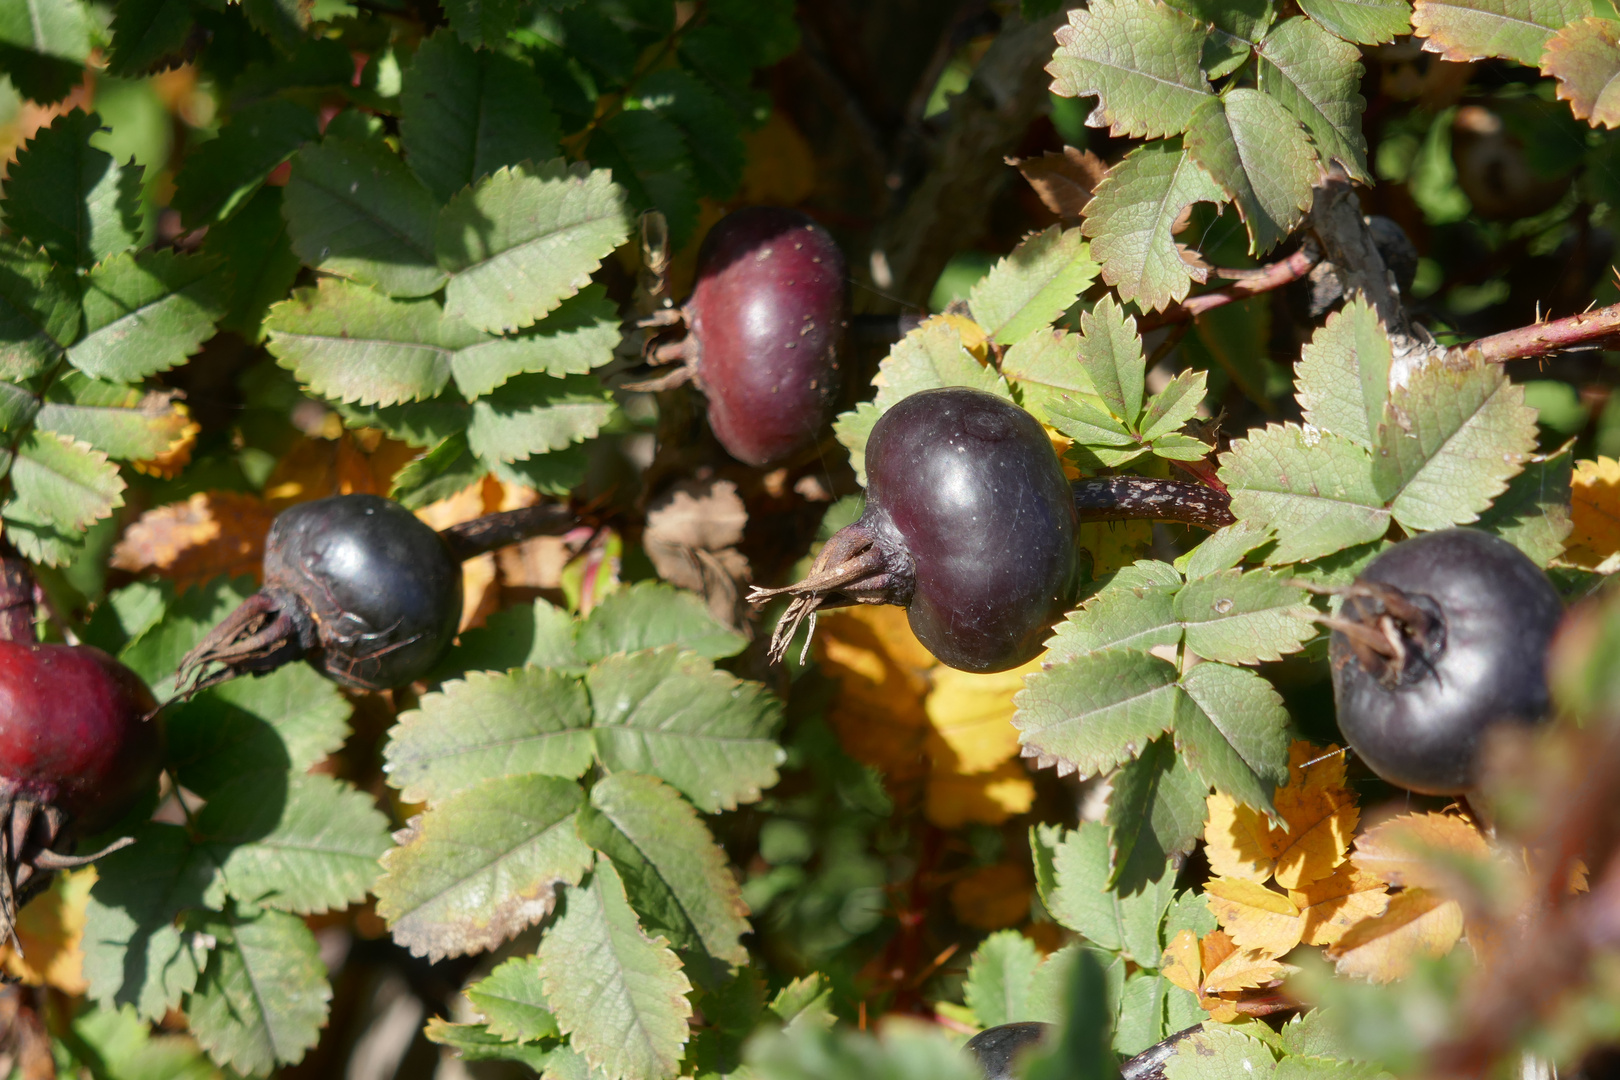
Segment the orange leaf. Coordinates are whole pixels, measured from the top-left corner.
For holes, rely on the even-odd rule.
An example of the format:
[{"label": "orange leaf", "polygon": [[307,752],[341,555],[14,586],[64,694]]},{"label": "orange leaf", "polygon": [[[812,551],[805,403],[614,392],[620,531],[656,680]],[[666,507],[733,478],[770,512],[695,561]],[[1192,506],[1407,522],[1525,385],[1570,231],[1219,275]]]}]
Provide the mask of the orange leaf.
[{"label": "orange leaf", "polygon": [[933,730],[928,734],[927,751],[936,764],[956,773],[969,774],[991,770],[1018,755],[1018,732],[1010,722],[1014,712],[1013,697],[1022,687],[1026,673],[1040,670],[1041,656],[1018,668],[989,675],[969,673],[939,665],[931,674],[931,688],[924,707]]},{"label": "orange leaf", "polygon": [[1447,900],[1425,890],[1413,888],[1394,895],[1382,915],[1361,922],[1350,928],[1326,955],[1335,961],[1339,974],[1358,975],[1376,982],[1389,982],[1407,975],[1418,956],[1440,956],[1449,952],[1461,936],[1463,925],[1462,909],[1455,901]]},{"label": "orange leaf", "polygon": [[1207,882],[1204,889],[1209,908],[1236,945],[1241,949],[1272,958],[1280,957],[1300,943],[1304,925],[1299,909],[1289,897],[1252,881],[1239,878],[1215,878]]},{"label": "orange leaf", "polygon": [[1579,566],[1596,569],[1620,552],[1620,462],[1605,456],[1595,460],[1577,461],[1571,481],[1571,512],[1573,527],[1562,559]]},{"label": "orange leaf", "polygon": [[1185,929],[1178,932],[1167,946],[1162,956],[1160,973],[1173,984],[1191,993],[1198,993],[1202,978],[1201,954],[1198,940],[1192,930]]},{"label": "orange leaf", "polygon": [[[197,436],[201,430],[200,425],[194,421],[187,420],[167,447],[153,458],[132,462],[132,467],[138,472],[163,479],[173,479],[190,463]],[[172,407],[182,418],[189,415],[183,404],[175,403]]]},{"label": "orange leaf", "polygon": [[265,537],[276,512],[256,496],[229,492],[199,492],[184,501],[147,511],[127,529],[114,548],[110,565],[136,574],[153,573],[172,579],[179,591],[219,576],[259,575]]},{"label": "orange leaf", "polygon": [[1297,969],[1274,958],[1248,951],[1240,951],[1232,954],[1204,976],[1203,995],[1258,988],[1275,984]]},{"label": "orange leaf", "polygon": [[1380,879],[1357,868],[1353,861],[1340,866],[1330,877],[1310,883],[1302,890],[1289,892],[1290,899],[1302,910],[1302,939],[1310,945],[1330,946],[1338,942],[1351,927],[1384,911],[1389,898]]},{"label": "orange leaf", "polygon": [[1017,925],[1028,917],[1034,884],[1029,871],[1022,863],[1003,863],[981,868],[957,881],[951,888],[950,899],[958,919],[967,925],[986,930],[993,930]]},{"label": "orange leaf", "polygon": [[1484,838],[1472,823],[1459,816],[1433,812],[1402,815],[1384,822],[1360,836],[1356,843],[1355,864],[1365,871],[1378,876],[1394,886],[1436,888],[1453,879],[1455,872],[1435,859],[1436,854],[1449,853],[1473,860],[1490,859],[1491,851]]},{"label": "orange leaf", "polygon": [[1359,814],[1352,793],[1344,787],[1345,762],[1337,747],[1320,748],[1299,740],[1290,749],[1290,782],[1274,791],[1273,803],[1287,829],[1275,828],[1261,813],[1219,794],[1208,797],[1209,818],[1206,828],[1207,853],[1212,869],[1221,877],[1240,878],[1261,883],[1274,876],[1283,887],[1293,889],[1331,875],[1344,861]]},{"label": "orange leaf", "polygon": [[1200,959],[1202,971],[1206,973],[1215,969],[1228,958],[1239,951],[1228,933],[1218,930],[1205,936],[1200,943]]},{"label": "orange leaf", "polygon": [[50,886],[20,910],[15,929],[24,951],[20,956],[9,944],[0,950],[5,972],[31,986],[47,985],[71,995],[81,995],[89,989],[84,975],[82,944],[88,898],[97,876],[93,866],[81,870],[60,872]]}]

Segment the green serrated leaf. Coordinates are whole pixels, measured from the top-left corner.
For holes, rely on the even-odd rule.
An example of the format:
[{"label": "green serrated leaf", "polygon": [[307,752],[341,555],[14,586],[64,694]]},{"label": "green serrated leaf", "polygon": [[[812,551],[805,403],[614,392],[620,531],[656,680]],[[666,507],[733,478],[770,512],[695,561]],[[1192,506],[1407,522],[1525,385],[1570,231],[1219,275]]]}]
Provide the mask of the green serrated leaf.
[{"label": "green serrated leaf", "polygon": [[488,1033],[501,1039],[528,1042],[560,1035],[556,1019],[549,1009],[541,987],[538,959],[532,956],[513,958],[500,964],[487,976],[465,989],[466,996],[485,1019]]},{"label": "green serrated leaf", "polygon": [[864,454],[872,430],[882,413],[877,406],[869,402],[863,402],[856,405],[854,409],[841,414],[834,420],[833,431],[836,440],[849,451],[850,461],[858,482],[864,487],[866,480]]},{"label": "green serrated leaf", "polygon": [[611,771],[633,771],[656,775],[682,792],[700,809],[712,814],[755,800],[774,783],[783,754],[773,737],[781,721],[782,703],[761,686],[715,670],[706,658],[671,647],[608,658],[593,666],[585,677],[595,715],[593,733],[600,762]]},{"label": "green serrated leaf", "polygon": [[318,914],[362,901],[379,872],[376,859],[389,847],[387,822],[368,795],[329,776],[260,771],[218,790],[199,814],[196,826],[204,849],[221,868],[226,889],[240,900],[298,914]]},{"label": "green serrated leaf", "polygon": [[[1144,310],[1156,310],[1185,299],[1196,274],[1176,242],[1173,232],[1183,211],[1196,202],[1224,203],[1225,194],[1184,150],[1180,137],[1148,143],[1130,152],[1110,170],[1084,209],[1083,233],[1092,240],[1092,256],[1101,262],[1103,282],[1113,286],[1122,301],[1133,301]],[[1200,270],[1195,279],[1204,280]]]},{"label": "green serrated leaf", "polygon": [[1232,512],[1238,519],[1258,528],[1275,530],[1278,542],[1265,561],[1273,565],[1309,560],[1382,537],[1388,528],[1390,515],[1374,481],[1372,455],[1341,436],[1295,426],[1274,424],[1251,430],[1247,438],[1234,441],[1229,451],[1221,456],[1220,478],[1232,492]]},{"label": "green serrated leaf", "polygon": [[1171,574],[1172,583],[1154,586],[1114,582],[1105,587],[1056,627],[1054,635],[1048,643],[1050,661],[1054,664],[1111,650],[1131,650],[1145,652],[1157,647],[1178,645],[1182,639],[1182,627],[1175,613],[1175,595],[1180,586],[1179,575]]},{"label": "green serrated leaf", "polygon": [[251,679],[237,679],[203,691],[167,712],[168,759],[183,785],[206,800],[249,773],[267,769],[301,773],[341,747],[349,734],[348,717],[352,709],[338,687],[306,665],[290,665]]},{"label": "green serrated leaf", "polygon": [[1052,897],[1051,912],[1058,921],[1085,936],[1091,944],[1108,951],[1122,953],[1142,967],[1156,968],[1161,960],[1160,929],[1174,894],[1174,875],[1165,875],[1138,894],[1127,896],[1109,890],[1107,884],[1111,874],[1111,857],[1108,828],[1100,822],[1087,822],[1065,836],[1054,854],[1057,887]]},{"label": "green serrated leaf", "polygon": [[1475,523],[1474,527],[1507,539],[1543,568],[1562,552],[1573,526],[1570,510],[1572,450],[1567,446],[1556,453],[1534,457]]},{"label": "green serrated leaf", "polygon": [[464,490],[485,474],[486,468],[472,453],[463,434],[458,434],[443,440],[405,465],[394,477],[388,496],[410,509],[416,510]]},{"label": "green serrated leaf", "polygon": [[1113,1034],[1112,1047],[1115,1053],[1129,1057],[1141,1052],[1164,1038],[1167,1033],[1165,1022],[1165,998],[1175,986],[1162,976],[1144,971],[1133,972],[1126,980],[1119,996],[1119,1012]]},{"label": "green serrated leaf", "polygon": [[40,399],[25,389],[12,383],[0,383],[0,430],[11,432],[20,431],[32,422],[41,407]]},{"label": "green serrated leaf", "polygon": [[1238,88],[1202,104],[1187,125],[1186,151],[1233,202],[1248,229],[1250,254],[1265,254],[1286,238],[1301,221],[1312,202],[1312,184],[1316,171],[1316,155],[1295,118],[1274,98],[1256,90]]},{"label": "green serrated leaf", "polygon": [[[1189,851],[1203,834],[1209,785],[1196,775],[1177,754],[1169,737],[1154,739],[1138,758],[1114,773],[1104,822],[1108,825],[1112,864],[1108,887],[1122,896],[1145,892],[1162,879],[1174,880],[1175,873],[1167,873],[1169,856]],[[1158,967],[1157,954],[1146,957],[1145,966]]]},{"label": "green serrated leaf", "polygon": [[1177,559],[1174,566],[1189,577],[1203,577],[1238,566],[1250,552],[1260,547],[1272,538],[1269,529],[1258,528],[1247,522],[1239,522],[1211,533],[1194,548]]},{"label": "green serrated leaf", "polygon": [[1547,41],[1542,61],[1543,73],[1555,77],[1558,82],[1557,97],[1569,101],[1573,115],[1596,127],[1600,125],[1611,128],[1620,125],[1620,111],[1616,97],[1616,80],[1620,75],[1620,40],[1614,20],[1589,16],[1565,26]]},{"label": "green serrated leaf", "polygon": [[71,365],[96,378],[132,383],[179,365],[213,335],[216,322],[225,311],[226,292],[217,261],[210,256],[179,254],[169,249],[120,254],[92,268],[84,281],[83,304],[86,333],[67,353]]},{"label": "green serrated leaf", "polygon": [[78,284],[69,270],[54,265],[43,253],[15,244],[0,242],[0,378],[23,381],[45,370],[78,334],[81,312]]},{"label": "green serrated leaf", "polygon": [[461,393],[471,400],[487,394],[517,375],[526,373],[559,376],[583,374],[610,362],[621,337],[616,306],[607,298],[604,287],[593,283],[566,300],[546,318],[515,337],[489,337],[454,354],[450,368]]},{"label": "green serrated leaf", "polygon": [[1015,930],[1003,930],[990,934],[974,953],[963,988],[965,1004],[972,1010],[979,1025],[986,1028],[1027,1019],[1030,1013],[1029,1002],[1034,974],[1043,959],[1031,940]]},{"label": "green serrated leaf", "polygon": [[439,396],[423,402],[384,407],[366,407],[344,402],[329,402],[350,428],[370,427],[379,428],[392,437],[416,447],[432,446],[455,435],[464,433],[470,412],[468,405],[455,394],[448,391]]},{"label": "green serrated leaf", "polygon": [[1361,81],[1360,49],[1340,40],[1305,18],[1291,18],[1278,25],[1259,46],[1259,89],[1277,99],[1306,128],[1322,160],[1338,160],[1352,177],[1370,184],[1361,118],[1366,103],[1357,91]]},{"label": "green serrated leaf", "polygon": [[624,886],[610,863],[599,861],[587,886],[567,889],[564,911],[543,940],[537,955],[547,998],[552,1002],[561,1028],[592,1069],[607,1080],[657,1080],[675,1076],[688,1034],[686,1019],[692,1012],[686,996],[692,989],[674,953],[659,939],[651,938],[642,930],[626,898]]},{"label": "green serrated leaf", "polygon": [[697,971],[700,984],[720,980],[721,972],[708,970],[707,957],[732,966],[747,963],[748,952],[739,939],[750,930],[738,883],[730,872],[725,855],[691,806],[672,788],[651,776],[618,772],[600,779],[591,789],[589,808],[580,812],[579,827],[582,838],[613,861],[645,929],[663,934],[674,949],[688,955],[687,968]]},{"label": "green serrated leaf", "polygon": [[304,146],[293,158],[292,171],[282,199],[293,250],[311,267],[373,287],[390,296],[415,297],[431,294],[445,284],[447,274],[435,264],[434,233],[439,214],[433,195],[380,138],[365,142],[330,136],[321,143]]},{"label": "green serrated leaf", "polygon": [[1532,68],[1539,66],[1548,38],[1568,24],[1593,13],[1589,0],[1415,0],[1411,14],[1412,35],[1423,40],[1423,48],[1456,63],[1501,56]]},{"label": "green serrated leaf", "polygon": [[1346,41],[1370,45],[1384,43],[1406,34],[1411,30],[1412,4],[1407,0],[1299,0],[1301,11]]},{"label": "green serrated leaf", "polygon": [[546,917],[554,907],[556,885],[577,883],[591,865],[593,854],[575,831],[575,815],[585,797],[573,780],[537,775],[511,775],[488,780],[450,796],[410,822],[396,838],[400,845],[382,855],[383,875],[374,885],[378,914],[388,922],[397,943],[432,961],[492,948]]},{"label": "green serrated leaf", "polygon": [[556,497],[566,497],[584,481],[597,444],[588,440],[557,451],[543,453],[524,460],[508,462],[497,459],[486,459],[481,462],[497,480],[534,489],[539,493]]},{"label": "green serrated leaf", "polygon": [[493,613],[483,626],[463,633],[441,668],[454,674],[477,669],[503,670],[531,665],[582,676],[587,666],[575,649],[576,623],[568,612],[537,598],[530,607],[515,606]]},{"label": "green serrated leaf", "polygon": [[439,1017],[429,1017],[423,1033],[427,1040],[452,1049],[458,1058],[468,1061],[512,1061],[551,1078],[556,1057],[570,1053],[566,1046],[551,1048],[511,1041],[490,1033],[485,1024],[453,1023]]},{"label": "green serrated leaf", "polygon": [[1270,812],[1272,787],[1288,781],[1289,718],[1280,696],[1268,681],[1252,671],[1216,663],[1194,665],[1179,681],[1184,696],[1179,702],[1174,726],[1175,744],[1181,758],[1211,787],[1250,807]]},{"label": "green serrated leaf", "polygon": [[108,72],[121,77],[142,76],[179,61],[187,37],[193,28],[195,12],[189,0],[127,0],[115,7],[110,27],[112,43],[108,59]]},{"label": "green serrated leaf", "polygon": [[219,328],[234,331],[248,341],[259,343],[264,337],[263,321],[271,305],[286,297],[301,269],[301,262],[291,248],[286,222],[281,212],[282,188],[262,187],[229,220],[209,227],[202,251],[223,261],[222,273],[230,283],[228,306],[219,321]]},{"label": "green serrated leaf", "polygon": [[1144,389],[1145,361],[1134,317],[1129,316],[1109,297],[1104,296],[1091,311],[1083,315],[1081,321],[1082,334],[1079,359],[1098,395],[1115,418],[1133,432],[1141,415]]},{"label": "green serrated leaf", "polygon": [[716,621],[700,597],[661,582],[641,582],[609,594],[579,627],[574,651],[583,662],[595,662],[617,653],[627,653],[673,645],[715,660],[735,655],[747,646],[746,637]]},{"label": "green serrated leaf", "polygon": [[626,239],[631,231],[624,190],[613,183],[610,173],[557,159],[542,165],[525,164],[500,170],[450,201],[441,215],[436,243],[439,261],[453,275],[446,291],[446,311],[492,333],[513,330],[532,324],[582,288],[605,256]]},{"label": "green serrated leaf", "polygon": [[87,534],[73,530],[65,530],[53,523],[49,516],[38,512],[13,496],[0,507],[0,517],[4,520],[6,537],[27,560],[51,567],[62,567],[72,564],[83,556]]},{"label": "green serrated leaf", "polygon": [[0,42],[24,50],[81,64],[87,59],[91,45],[91,22],[89,10],[77,0],[11,0],[0,7]]},{"label": "green serrated leaf", "polygon": [[175,179],[176,188],[171,205],[181,212],[183,226],[189,230],[228,219],[256,193],[272,171],[306,143],[319,138],[319,119],[312,109],[284,98],[272,98],[243,107],[222,126],[218,137],[202,145],[187,156]]},{"label": "green serrated leaf", "polygon": [[1303,349],[1296,370],[1297,395],[1307,423],[1373,450],[1389,393],[1389,373],[1393,354],[1389,338],[1376,312],[1358,295],[1341,310],[1332,313]]},{"label": "green serrated leaf", "polygon": [[1276,1070],[1275,1058],[1263,1042],[1219,1025],[1212,1025],[1177,1044],[1174,1055],[1163,1066],[1166,1080],[1271,1080]]},{"label": "green serrated leaf", "polygon": [[356,283],[323,277],[315,288],[296,289],[292,297],[272,307],[264,322],[272,354],[317,394],[363,405],[391,405],[428,399],[440,393],[450,382],[452,359],[460,349],[489,340],[483,335],[446,317],[436,299],[395,300]]},{"label": "green serrated leaf", "polygon": [[[61,1036],[62,1042],[74,1045],[76,1059],[111,1063],[108,1073],[110,1080],[217,1080],[218,1072],[191,1036],[177,1033],[157,1033],[129,1006],[118,1009],[84,1009],[72,1020],[70,1032]],[[82,1047],[88,1047],[94,1057],[80,1053]]]},{"label": "green serrated leaf", "polygon": [[189,416],[176,407],[172,395],[160,392],[145,393],[132,387],[71,376],[54,383],[50,397],[33,416],[36,428],[87,444],[115,459],[139,461],[160,455],[182,436],[190,422]]},{"label": "green serrated leaf", "polygon": [[134,1005],[142,1019],[157,1021],[179,1004],[183,994],[193,990],[208,949],[175,921],[182,912],[205,907],[205,895],[217,890],[218,868],[192,844],[184,827],[153,822],[144,825],[135,833],[135,844],[97,860],[97,878],[87,906],[83,940],[84,970],[91,998],[108,1006]]},{"label": "green serrated leaf", "polygon": [[1177,440],[1191,438],[1176,435],[1180,428],[1195,416],[1206,392],[1206,372],[1187,370],[1177,374],[1166,387],[1150,400],[1140,422],[1140,436],[1144,441],[1161,443],[1168,450]]},{"label": "green serrated leaf", "polygon": [[738,114],[722,97],[697,77],[679,68],[664,68],[639,81],[637,89],[642,107],[668,117],[680,130],[686,141],[693,178],[700,193],[713,199],[728,200],[735,196],[742,177],[746,156]]},{"label": "green serrated leaf", "polygon": [[1073,304],[1095,278],[1100,267],[1090,259],[1089,249],[1079,229],[1067,229],[1054,225],[1025,239],[973,286],[968,300],[974,318],[997,345],[1011,345],[1047,326]]},{"label": "green serrated leaf", "polygon": [[567,449],[570,445],[596,436],[613,416],[617,408],[609,391],[594,375],[573,375],[557,378],[546,374],[514,376],[486,396],[472,403],[466,436],[474,453],[487,461],[524,461],[547,452]]},{"label": "green serrated leaf", "polygon": [[1026,677],[1024,689],[1015,696],[1014,726],[1019,729],[1023,756],[1036,757],[1039,767],[1057,766],[1060,774],[1095,775],[1134,757],[1173,723],[1177,697],[1175,666],[1145,653],[1121,650],[1097,652],[1066,661]]},{"label": "green serrated leaf", "polygon": [[1536,446],[1536,411],[1524,405],[1524,389],[1511,383],[1499,364],[1477,361],[1464,367],[1430,362],[1412,373],[1406,385],[1391,392],[1387,418],[1379,432],[1378,453],[1374,455],[1374,479],[1396,520],[1408,530],[1429,530],[1473,522],[1519,471]]},{"label": "green serrated leaf", "polygon": [[1227,34],[1247,41],[1260,41],[1276,15],[1274,0],[1165,0],[1171,6],[1183,11],[1199,21],[1212,25]]},{"label": "green serrated leaf", "polygon": [[1066,396],[1084,400],[1094,408],[1102,409],[1101,401],[1079,361],[1080,340],[1078,335],[1054,328],[1051,332],[1030,334],[1011,346],[1003,355],[1000,367],[1003,376],[1011,381],[1018,403],[1033,415],[1043,416]]},{"label": "green serrated leaf", "polygon": [[1089,127],[1108,127],[1114,137],[1162,137],[1184,132],[1201,103],[1211,98],[1211,89],[1199,64],[1208,29],[1177,9],[1151,0],[1095,0],[1088,8],[1071,10],[1068,25],[1057,30],[1058,48],[1047,70],[1054,75],[1053,91],[1068,97],[1098,96],[1098,104],[1086,121]]},{"label": "green serrated leaf", "polygon": [[110,154],[89,145],[90,137],[102,129],[99,115],[75,109],[39,132],[19,151],[6,176],[4,213],[6,225],[13,234],[45,248],[56,262],[69,266],[87,267],[139,243],[142,229],[141,188],[142,167],[131,164],[119,167]]},{"label": "green serrated leaf", "polygon": [[683,246],[696,227],[699,208],[697,186],[686,138],[672,118],[648,109],[626,109],[607,119],[587,149],[590,158],[610,168],[637,209],[655,209],[664,214],[672,243]]},{"label": "green serrated leaf", "polygon": [[572,779],[581,776],[592,761],[591,704],[578,678],[544,668],[526,667],[501,674],[470,672],[464,680],[447,682],[436,692],[422,696],[417,709],[401,714],[384,754],[390,784],[400,790],[407,801],[437,803],[480,782],[514,773],[535,773]]},{"label": "green serrated leaf", "polygon": [[1269,571],[1242,572],[1232,569],[1189,582],[1175,595],[1174,613],[1185,629],[1187,647],[1198,656],[1230,664],[1252,664],[1264,661],[1274,661],[1303,647],[1317,632],[1307,594],[1284,575]]},{"label": "green serrated leaf", "polygon": [[468,48],[447,32],[438,32],[422,44],[404,77],[400,108],[400,134],[407,163],[440,202],[446,202],[458,192],[504,166],[551,159],[558,153],[559,123],[549,104],[544,85],[531,68],[500,52]]},{"label": "green serrated leaf", "polygon": [[32,430],[20,441],[9,475],[19,503],[62,531],[83,530],[124,503],[122,493],[127,486],[105,454],[84,443],[48,432]]},{"label": "green serrated leaf", "polygon": [[327,1019],[332,992],[314,935],[298,916],[265,910],[250,920],[220,918],[207,921],[207,931],[218,940],[194,992],[188,996],[186,1010],[192,1033],[215,1061],[244,1074],[267,1075],[276,1065],[297,1063],[317,1042]]}]

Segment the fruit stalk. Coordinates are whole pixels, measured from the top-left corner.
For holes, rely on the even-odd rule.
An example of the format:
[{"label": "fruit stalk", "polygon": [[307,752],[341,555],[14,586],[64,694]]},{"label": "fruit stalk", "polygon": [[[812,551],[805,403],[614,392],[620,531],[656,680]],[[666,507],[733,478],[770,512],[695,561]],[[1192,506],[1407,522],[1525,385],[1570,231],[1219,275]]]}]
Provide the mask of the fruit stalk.
[{"label": "fruit stalk", "polygon": [[461,561],[538,536],[560,535],[568,532],[580,524],[580,517],[566,504],[544,503],[487,515],[440,530],[439,534],[449,548],[453,557]]},{"label": "fruit stalk", "polygon": [[1234,523],[1235,519],[1230,510],[1230,496],[1204,485],[1161,479],[1126,476],[1081,479],[1073,484],[1075,508],[1084,521],[1149,520],[1183,523],[1213,530]]}]

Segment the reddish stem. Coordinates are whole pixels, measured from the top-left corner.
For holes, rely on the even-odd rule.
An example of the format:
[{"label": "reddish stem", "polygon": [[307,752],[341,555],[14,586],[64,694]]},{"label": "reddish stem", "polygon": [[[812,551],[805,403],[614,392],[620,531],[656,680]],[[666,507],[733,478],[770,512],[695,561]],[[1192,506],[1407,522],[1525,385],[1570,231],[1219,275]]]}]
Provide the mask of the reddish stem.
[{"label": "reddish stem", "polygon": [[1149,313],[1139,320],[1139,331],[1143,333],[1155,328],[1191,320],[1215,308],[1281,287],[1304,278],[1322,258],[1314,245],[1308,244],[1283,260],[1252,270],[1239,271],[1216,269],[1211,274],[1228,277],[1242,275],[1231,285],[1192,297],[1181,303],[1171,305],[1158,313]]},{"label": "reddish stem", "polygon": [[1620,338],[1620,303],[1564,318],[1536,323],[1479,339],[1467,345],[1457,347],[1453,352],[1465,355],[1474,354],[1491,363],[1544,356],[1580,345],[1592,345]]}]

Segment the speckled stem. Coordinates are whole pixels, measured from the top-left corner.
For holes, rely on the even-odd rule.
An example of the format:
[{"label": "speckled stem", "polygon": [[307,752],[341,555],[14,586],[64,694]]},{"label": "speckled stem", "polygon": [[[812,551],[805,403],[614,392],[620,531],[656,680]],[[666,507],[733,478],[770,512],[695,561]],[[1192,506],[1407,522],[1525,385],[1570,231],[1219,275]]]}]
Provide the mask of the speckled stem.
[{"label": "speckled stem", "polygon": [[1228,495],[1203,485],[1163,479],[1121,476],[1083,479],[1073,483],[1075,506],[1083,521],[1146,520],[1177,522],[1212,530],[1235,523]]}]

